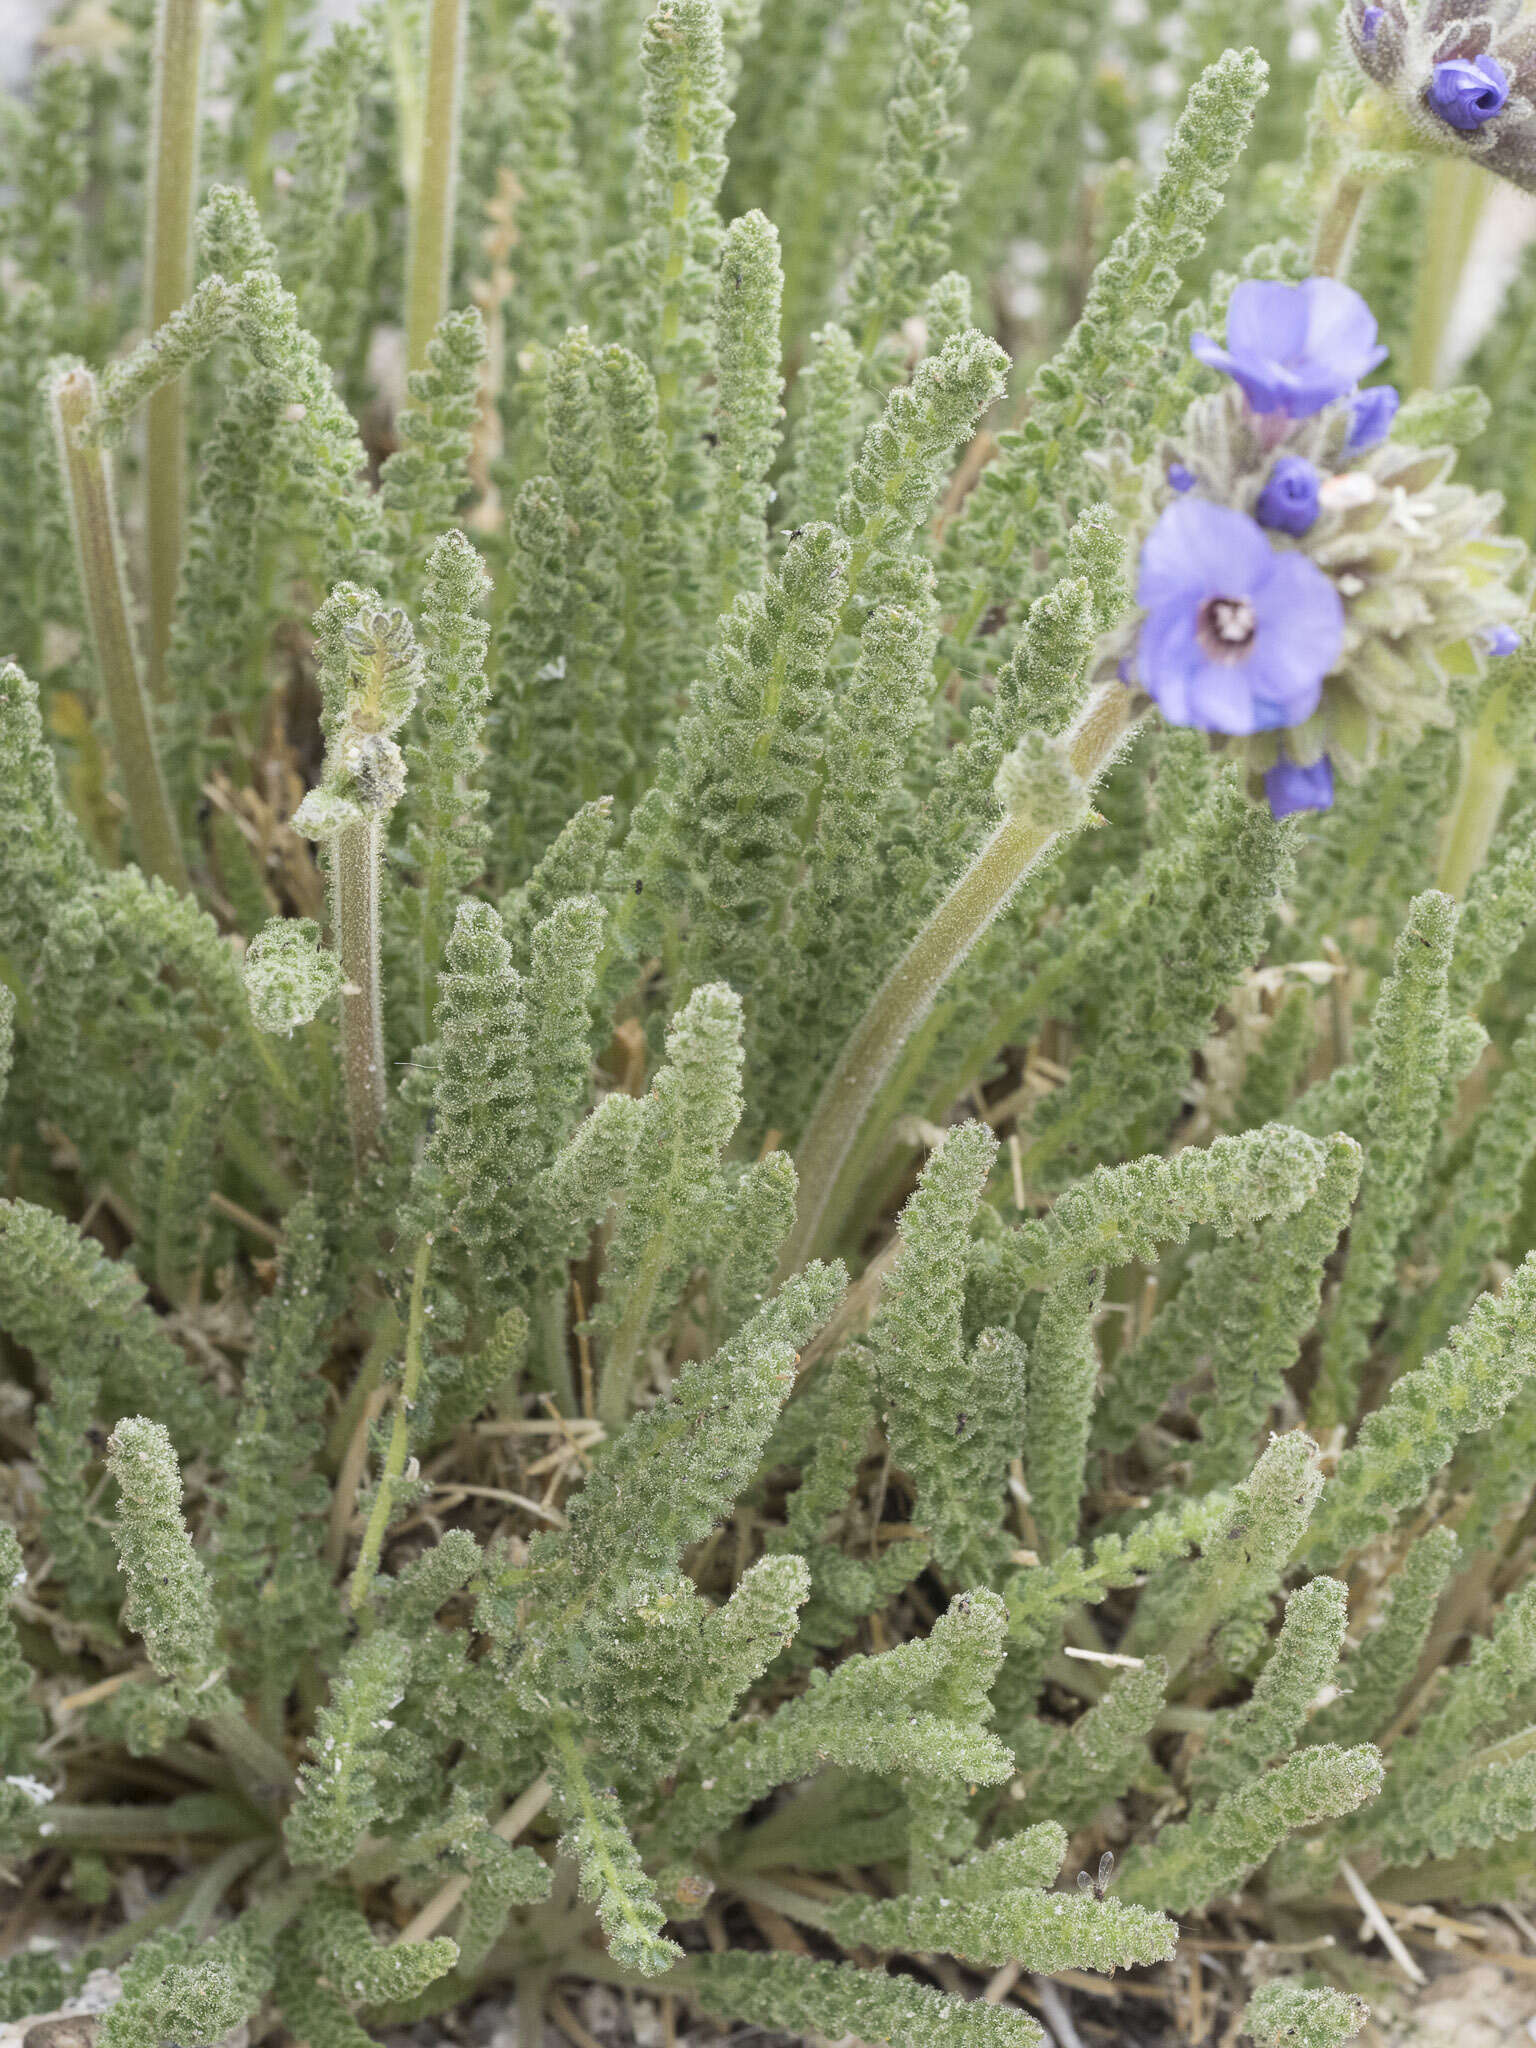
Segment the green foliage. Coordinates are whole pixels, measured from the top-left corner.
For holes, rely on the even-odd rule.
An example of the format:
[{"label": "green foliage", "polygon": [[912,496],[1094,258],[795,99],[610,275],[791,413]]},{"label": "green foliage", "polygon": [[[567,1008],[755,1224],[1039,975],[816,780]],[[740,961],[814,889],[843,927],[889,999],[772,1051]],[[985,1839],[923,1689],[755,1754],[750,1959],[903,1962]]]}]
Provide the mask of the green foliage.
[{"label": "green foliage", "polygon": [[1366,1417],[1355,1444],[1344,1454],[1308,1544],[1318,1558],[1336,1556],[1390,1527],[1397,1514],[1422,1499],[1435,1475],[1462,1437],[1495,1425],[1536,1366],[1531,1319],[1536,1262],[1528,1258],[1497,1297],[1484,1296],[1441,1353],[1397,1381],[1383,1405]]},{"label": "green foliage", "polygon": [[335,1868],[346,1864],[367,1827],[383,1809],[380,1781],[392,1725],[389,1717],[402,1698],[412,1655],[408,1644],[399,1636],[383,1629],[352,1646],[341,1663],[332,1690],[332,1701],[317,1716],[312,1759],[300,1768],[298,1798],[285,1821],[285,1832],[295,1863]]},{"label": "green foliage", "polygon": [[759,211],[731,223],[720,248],[713,317],[717,374],[715,428],[716,493],[715,532],[711,566],[711,601],[716,614],[728,611],[738,591],[760,589],[767,549],[766,514],[769,474],[777,446],[780,382],[779,306],[782,290],[776,230]]},{"label": "green foliage", "polygon": [[[123,1974],[102,2048],[286,2032],[331,2048],[516,1987],[523,2024],[557,1980],[634,1981],[755,2029],[968,2048],[1039,2042],[1027,1975],[1163,1965],[1176,1923],[1238,1893],[1237,1924],[1280,1946],[1299,1899],[1350,1976],[1341,1856],[1383,1897],[1447,1908],[1516,1897],[1536,1866],[1532,1548],[1536,1331],[1536,770],[1527,643],[1532,265],[1495,297],[1467,390],[1435,389],[1472,201],[1320,54],[1222,0],[1128,8],[833,0],[396,0],[322,39],[307,1],[239,0],[207,17],[204,97],[156,50],[148,0],[77,10],[0,121],[0,469],[9,517],[0,581],[0,1425],[15,1468],[0,1540],[0,1835],[29,1914]],[[1272,449],[1344,471],[1345,404],[1258,415],[1203,360],[1241,281],[1302,281],[1314,266],[1365,291],[1407,402],[1296,544],[1338,582],[1346,640],[1307,743],[1173,727],[1148,696],[1142,546],[1190,460],[1255,512]],[[1295,1981],[1260,1986],[1245,2021],[1260,2048],[1350,2039],[1360,2002]],[[1331,810],[1273,819],[1264,773],[1315,738],[1338,771]],[[74,550],[59,466],[112,446],[110,493]],[[8,2011],[50,2009],[82,1972],[30,1955],[0,1971]],[[156,593],[141,746],[118,715],[139,670],[121,591]],[[100,403],[63,450],[45,396],[86,363]],[[168,800],[155,876],[125,863],[162,753]],[[184,303],[143,311],[200,198]],[[735,1945],[750,1913],[808,1928],[807,1953]],[[218,182],[167,188],[193,135]],[[1235,2042],[1245,1965],[1210,2026]]]},{"label": "green foliage", "polygon": [[1168,146],[1165,168],[1097,269],[1083,311],[1066,342],[1032,379],[1029,421],[984,472],[965,512],[947,536],[943,564],[947,597],[959,615],[954,639],[966,643],[992,604],[1014,595],[998,581],[1017,551],[1059,544],[1082,496],[1086,458],[1113,428],[1139,425],[1136,394],[1163,340],[1162,320],[1178,288],[1180,267],[1197,255],[1265,88],[1266,67],[1255,51],[1227,51],[1198,81]]},{"label": "green foliage", "polygon": [[1331,1989],[1305,1989],[1277,1980],[1260,1987],[1249,2002],[1243,2019],[1258,2048],[1335,2048],[1356,2036],[1366,2024],[1370,2010],[1358,1996]]},{"label": "green foliage", "polygon": [[1391,1283],[1397,1247],[1427,1166],[1448,1049],[1447,985],[1456,926],[1457,908],[1448,897],[1436,892],[1417,899],[1396,948],[1393,977],[1384,988],[1373,1013],[1371,1050],[1362,1105],[1366,1158],[1360,1203],[1351,1225],[1349,1263],[1330,1307],[1313,1410],[1314,1423],[1325,1428],[1353,1411],[1353,1377]]},{"label": "green foliage", "polygon": [[1007,1332],[984,1332],[970,1348],[962,1341],[961,1318],[966,1239],[996,1152],[995,1139],[974,1122],[951,1134],[930,1162],[901,1219],[901,1260],[884,1292],[880,1316],[871,1334],[875,1383],[892,1456],[916,1486],[918,1518],[926,1525],[937,1564],[956,1577],[996,1559],[995,1509],[1024,1408],[1023,1359]]},{"label": "green foliage", "polygon": [[1120,1888],[1127,1900],[1161,1899],[1175,1913],[1197,1912],[1215,1897],[1238,1887],[1246,1876],[1270,1856],[1288,1832],[1350,1813],[1380,1790],[1383,1769],[1378,1751],[1366,1744],[1349,1750],[1318,1744],[1223,1795],[1206,1815],[1164,1828],[1150,1847],[1137,1849],[1126,1861]]},{"label": "green foliage", "polygon": [[155,1670],[173,1684],[186,1701],[205,1693],[221,1676],[216,1620],[208,1574],[181,1519],[182,1489],[174,1448],[163,1426],[141,1417],[120,1421],[107,1446],[107,1464],[121,1494],[115,1534],[122,1572],[128,1588],[123,1620],[143,1637]]},{"label": "green foliage", "polygon": [[697,1958],[691,1966],[690,1983],[704,2009],[766,2026],[813,2030],[835,2036],[853,2032],[859,2039],[896,2048],[1022,2048],[1035,2048],[1046,2039],[1041,2029],[1022,2012],[957,1999],[905,1978],[889,1976],[858,1967],[784,1955],[731,1952]]},{"label": "green foliage", "polygon": [[401,446],[386,460],[380,475],[380,496],[389,522],[390,551],[398,569],[408,574],[417,566],[429,537],[448,522],[468,488],[468,461],[486,346],[484,324],[476,309],[446,315],[428,343],[426,368],[411,372],[407,380],[410,403],[401,410],[398,423]]},{"label": "green foliage", "polygon": [[1218,1716],[1190,1773],[1191,1788],[1201,1804],[1207,1804],[1252,1778],[1264,1764],[1290,1747],[1317,1696],[1332,1678],[1342,1649],[1347,1612],[1348,1588],[1339,1581],[1318,1577],[1300,1588],[1288,1600],[1282,1630],[1247,1702]]},{"label": "green foliage", "polygon": [[867,358],[888,328],[916,310],[922,294],[944,268],[949,249],[949,218],[959,191],[948,172],[948,160],[961,133],[954,116],[967,79],[959,58],[970,33],[969,14],[960,0],[922,0],[902,28],[903,54],[887,109],[885,133],[871,199],[859,222],[862,243],[847,286],[849,322]]}]

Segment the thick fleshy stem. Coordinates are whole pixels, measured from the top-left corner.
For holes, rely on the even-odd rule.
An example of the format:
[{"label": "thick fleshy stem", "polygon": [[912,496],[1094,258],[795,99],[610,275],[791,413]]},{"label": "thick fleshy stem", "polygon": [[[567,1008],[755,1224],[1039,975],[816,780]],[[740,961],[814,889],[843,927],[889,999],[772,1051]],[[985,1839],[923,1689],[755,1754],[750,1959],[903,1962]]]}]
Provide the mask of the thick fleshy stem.
[{"label": "thick fleshy stem", "polygon": [[907,1040],[924,1019],[944,985],[1029,872],[1054,844],[1087,819],[1086,794],[1122,747],[1131,728],[1133,697],[1121,684],[1111,682],[1093,695],[1061,749],[1076,784],[1076,803],[1058,788],[1040,803],[1033,778],[925,924],[871,1002],[824,1087],[796,1159],[800,1196],[796,1223],[779,1264],[781,1276],[795,1272],[832,1238],[847,1193],[848,1169],[867,1116]]},{"label": "thick fleshy stem", "polygon": [[330,851],[335,942],[341,969],[340,1019],[345,1090],[355,1166],[360,1170],[375,1149],[386,1103],[379,948],[379,872],[382,830],[380,817],[370,816],[346,825],[333,839]]},{"label": "thick fleshy stem", "polygon": [[406,300],[408,371],[426,369],[428,342],[447,308],[453,239],[466,11],[465,0],[430,0],[425,103],[419,166],[411,213]]},{"label": "thick fleshy stem", "polygon": [[88,370],[77,366],[63,371],[53,389],[54,414],[82,597],[122,778],[136,850],[145,871],[184,892],[191,886],[154,740],[148,701],[139,668],[128,611],[121,547],[105,450],[82,439],[82,428],[97,406],[96,381]]},{"label": "thick fleshy stem", "polygon": [[[195,205],[200,126],[200,92],[206,0],[159,0],[153,60],[151,170],[145,266],[144,327],[153,334],[189,298],[192,284],[192,228]],[[157,696],[162,689],[181,564],[185,510],[185,388],[182,380],[173,378],[149,397],[146,428],[146,524],[149,606],[148,654],[150,686]]]}]

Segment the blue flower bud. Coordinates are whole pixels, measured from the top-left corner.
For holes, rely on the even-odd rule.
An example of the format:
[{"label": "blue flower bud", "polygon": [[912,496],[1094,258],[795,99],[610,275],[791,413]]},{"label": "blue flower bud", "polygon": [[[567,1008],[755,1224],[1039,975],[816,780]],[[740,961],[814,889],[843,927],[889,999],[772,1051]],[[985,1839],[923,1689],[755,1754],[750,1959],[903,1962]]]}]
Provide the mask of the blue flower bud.
[{"label": "blue flower bud", "polygon": [[1352,400],[1351,422],[1344,446],[1345,454],[1354,454],[1374,446],[1385,439],[1401,403],[1400,394],[1394,386],[1384,384],[1356,393]]},{"label": "blue flower bud", "polygon": [[1500,62],[1487,54],[1471,59],[1453,59],[1436,64],[1426,96],[1429,108],[1450,126],[1462,132],[1473,132],[1501,113],[1510,95],[1509,77]]},{"label": "blue flower bud", "polygon": [[1510,626],[1501,624],[1485,629],[1484,638],[1487,653],[1496,658],[1507,657],[1515,653],[1523,643],[1521,635]]},{"label": "blue flower bud", "polygon": [[1170,488],[1179,493],[1185,493],[1194,487],[1196,480],[1194,474],[1182,463],[1176,461],[1169,464],[1166,474],[1166,480]]},{"label": "blue flower bud", "polygon": [[1374,41],[1385,14],[1385,9],[1380,6],[1370,6],[1365,9],[1361,17],[1360,32],[1364,41],[1369,43]]},{"label": "blue flower bud", "polygon": [[1303,457],[1287,454],[1278,457],[1257,502],[1256,517],[1262,526],[1297,537],[1306,533],[1316,521],[1319,508],[1319,475],[1313,465]]},{"label": "blue flower bud", "polygon": [[1334,802],[1334,784],[1331,763],[1327,754],[1307,766],[1282,756],[1264,776],[1265,791],[1273,817],[1280,819],[1302,810],[1328,810]]}]

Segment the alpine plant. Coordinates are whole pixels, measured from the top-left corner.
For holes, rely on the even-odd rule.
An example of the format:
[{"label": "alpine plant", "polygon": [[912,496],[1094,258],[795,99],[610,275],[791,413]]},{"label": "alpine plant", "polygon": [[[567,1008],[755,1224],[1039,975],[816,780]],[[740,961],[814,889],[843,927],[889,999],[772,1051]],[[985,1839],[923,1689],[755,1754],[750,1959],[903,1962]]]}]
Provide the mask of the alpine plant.
[{"label": "alpine plant", "polygon": [[0,1849],[8,1891],[4,2020],[91,2010],[100,2048],[282,2036],[329,2048],[496,1999],[532,2048],[586,1984],[623,1990],[640,2039],[714,2019],[791,2038],[995,2048],[1109,2037],[1113,1972],[1148,1972],[1153,2001],[1214,2000],[1223,2041],[1325,2048],[1387,2023],[1406,1933],[1536,1891],[1536,650],[1531,646],[1536,260],[1488,262],[1500,179],[1536,189],[1536,29],[1513,1],[1350,0],[1315,58],[1285,9],[936,0],[384,5],[331,29],[307,0],[112,0],[62,13],[0,126],[0,1046],[5,1184],[0,1200]]}]

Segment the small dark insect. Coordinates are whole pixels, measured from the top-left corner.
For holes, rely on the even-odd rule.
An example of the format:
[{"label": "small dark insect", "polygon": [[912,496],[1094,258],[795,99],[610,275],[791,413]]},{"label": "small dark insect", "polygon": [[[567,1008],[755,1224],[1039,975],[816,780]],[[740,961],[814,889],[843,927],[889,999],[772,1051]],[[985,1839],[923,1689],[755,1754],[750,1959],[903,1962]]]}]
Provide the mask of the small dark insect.
[{"label": "small dark insect", "polygon": [[637,896],[643,892],[644,884],[643,878],[636,880],[634,884],[634,892]]},{"label": "small dark insect", "polygon": [[957,1416],[956,1437],[963,1435],[968,1425],[968,1416],[964,1411]]},{"label": "small dark insect", "polygon": [[787,537],[791,542],[799,538],[804,529],[798,526],[790,530]]},{"label": "small dark insect", "polygon": [[1113,1875],[1115,1858],[1113,1850],[1106,1850],[1100,1858],[1096,1876],[1091,1877],[1085,1869],[1078,1872],[1077,1885],[1079,1891],[1085,1894],[1091,1891],[1096,1900],[1103,1902]]}]

